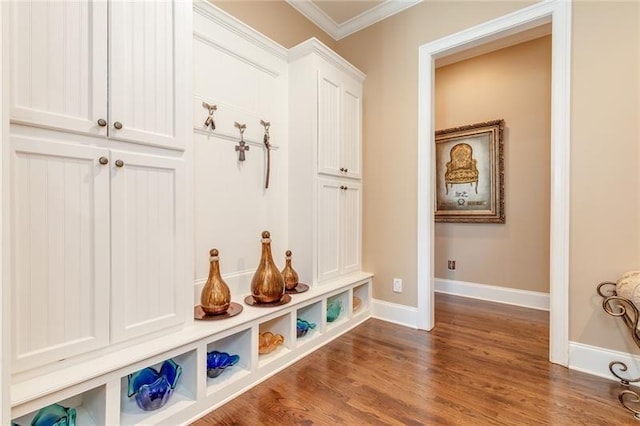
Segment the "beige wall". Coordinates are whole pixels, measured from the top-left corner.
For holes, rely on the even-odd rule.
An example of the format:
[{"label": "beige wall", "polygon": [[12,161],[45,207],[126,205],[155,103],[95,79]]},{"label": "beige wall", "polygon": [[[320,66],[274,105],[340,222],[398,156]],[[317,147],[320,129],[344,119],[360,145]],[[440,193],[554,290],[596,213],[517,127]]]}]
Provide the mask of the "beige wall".
[{"label": "beige wall", "polygon": [[[417,117],[418,47],[423,44],[524,7],[532,3],[500,1],[496,2],[456,2],[423,2],[403,12],[337,42],[336,48],[339,53],[367,74],[364,87],[363,154],[364,172],[363,213],[363,268],[376,274],[373,294],[376,299],[417,307],[417,238]],[[391,282],[395,276],[404,279],[404,293],[393,293]]]},{"label": "beige wall", "polygon": [[312,37],[316,37],[330,48],[335,49],[335,42],[332,38],[286,2],[281,0],[277,1],[271,0],[208,0],[213,4],[285,47],[290,48]]},{"label": "beige wall", "polygon": [[[441,129],[498,119],[505,119],[504,155],[505,169],[505,198],[506,224],[435,223],[435,277],[549,293],[549,237],[550,149],[551,37],[547,36],[437,69],[435,80],[436,129]],[[457,260],[456,271],[447,271],[447,259]]]},{"label": "beige wall", "polygon": [[639,156],[639,107],[640,11],[638,2],[621,3],[609,2],[578,2],[573,8],[572,104],[571,191],[570,340],[592,345],[640,353],[627,335],[621,331],[620,320],[606,316],[600,306],[600,300],[594,294],[596,284],[601,281],[617,279],[626,270],[640,269],[639,230],[640,215]]},{"label": "beige wall", "polygon": [[[570,340],[625,351],[636,351],[628,336],[624,335],[618,321],[605,315],[595,294],[595,286],[599,281],[615,279],[626,270],[640,269],[640,229],[638,222],[640,210],[639,89],[638,84],[640,49],[640,13],[638,2],[600,2],[578,1],[573,3],[573,29],[571,120],[572,138],[571,147]],[[420,45],[527,6],[534,2],[484,1],[450,2],[426,1],[336,43],[333,48],[367,74],[364,95],[364,210],[363,261],[365,269],[376,273],[374,297],[416,307],[417,153],[417,54]],[[288,39],[288,30],[274,24],[270,28],[262,27],[260,22],[267,13],[260,8],[227,5],[225,9],[285,46],[296,44]],[[392,277],[403,277],[405,291],[400,294],[390,292]],[[288,22],[276,16],[273,23]],[[283,8],[275,1],[270,7]],[[244,9],[234,13],[233,7]]]}]

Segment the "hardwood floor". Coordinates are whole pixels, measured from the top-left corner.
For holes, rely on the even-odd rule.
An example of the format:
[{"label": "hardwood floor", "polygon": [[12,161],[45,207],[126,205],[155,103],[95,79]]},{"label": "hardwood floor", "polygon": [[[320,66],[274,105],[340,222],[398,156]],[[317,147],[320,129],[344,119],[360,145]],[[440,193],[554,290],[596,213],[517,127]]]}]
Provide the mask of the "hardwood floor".
[{"label": "hardwood floor", "polygon": [[436,328],[429,333],[371,319],[232,401],[195,422],[194,426],[215,425],[383,425],[638,425],[630,413],[620,406],[617,399],[619,383],[566,369],[548,362],[548,313],[522,308],[439,294],[436,298]]}]

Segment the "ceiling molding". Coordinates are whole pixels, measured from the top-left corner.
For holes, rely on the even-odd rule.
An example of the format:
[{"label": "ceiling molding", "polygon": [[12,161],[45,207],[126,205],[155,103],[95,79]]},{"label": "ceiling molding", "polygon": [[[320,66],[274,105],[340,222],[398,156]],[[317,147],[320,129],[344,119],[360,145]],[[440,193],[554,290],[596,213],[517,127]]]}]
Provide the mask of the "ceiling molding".
[{"label": "ceiling molding", "polygon": [[386,0],[378,5],[348,20],[341,24],[337,23],[322,10],[311,0],[286,0],[289,4],[314,23],[323,30],[335,40],[339,40],[345,37],[409,8],[423,1],[424,0]]}]

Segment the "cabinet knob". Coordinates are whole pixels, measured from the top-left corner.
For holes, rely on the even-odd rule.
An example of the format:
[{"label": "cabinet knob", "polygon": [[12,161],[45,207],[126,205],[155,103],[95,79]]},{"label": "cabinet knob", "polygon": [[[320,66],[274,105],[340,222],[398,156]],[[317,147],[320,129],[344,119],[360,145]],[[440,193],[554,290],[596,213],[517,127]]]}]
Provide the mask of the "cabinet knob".
[{"label": "cabinet knob", "polygon": [[348,190],[348,187],[346,186],[344,186],[344,190]]},{"label": "cabinet knob", "polygon": [[119,159],[115,161],[115,165],[120,168],[124,166],[124,162],[121,160]]},{"label": "cabinet knob", "polygon": [[348,170],[347,168],[344,168],[344,171],[345,173],[349,171]]},{"label": "cabinet knob", "polygon": [[101,127],[105,127],[107,124],[106,120],[105,120],[101,118],[97,120],[97,124]]},{"label": "cabinet knob", "polygon": [[339,170],[342,172],[346,171],[345,170],[345,168],[341,167]]},{"label": "cabinet knob", "polygon": [[108,164],[109,161],[107,157],[102,156],[102,157],[99,158],[99,162],[101,165],[105,165]]},{"label": "cabinet knob", "polygon": [[114,128],[119,130],[122,129],[123,126],[121,122],[117,121],[113,123],[114,127]]}]

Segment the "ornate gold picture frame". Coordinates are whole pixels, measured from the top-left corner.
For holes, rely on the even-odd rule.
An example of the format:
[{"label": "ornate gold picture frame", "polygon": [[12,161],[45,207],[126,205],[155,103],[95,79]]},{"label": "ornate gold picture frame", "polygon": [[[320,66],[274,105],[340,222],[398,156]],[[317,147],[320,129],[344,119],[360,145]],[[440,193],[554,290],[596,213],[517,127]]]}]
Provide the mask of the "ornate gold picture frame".
[{"label": "ornate gold picture frame", "polygon": [[504,194],[504,150],[503,146],[504,120],[500,120],[435,131],[435,169],[436,173],[435,184],[435,222],[505,223]]}]

